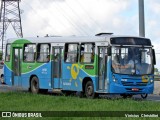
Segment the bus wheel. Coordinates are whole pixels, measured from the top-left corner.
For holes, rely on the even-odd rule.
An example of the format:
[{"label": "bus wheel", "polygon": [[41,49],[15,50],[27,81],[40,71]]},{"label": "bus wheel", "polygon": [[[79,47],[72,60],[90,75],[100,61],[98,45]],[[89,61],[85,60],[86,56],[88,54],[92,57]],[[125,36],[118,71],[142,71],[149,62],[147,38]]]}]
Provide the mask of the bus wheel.
[{"label": "bus wheel", "polygon": [[94,92],[94,87],[92,81],[88,81],[86,84],[85,89],[85,94],[87,98],[91,98],[92,99],[96,97],[96,94]]},{"label": "bus wheel", "polygon": [[37,77],[33,77],[31,80],[31,92],[36,94],[39,93],[39,82]]},{"label": "bus wheel", "polygon": [[148,95],[149,94],[141,94],[141,97],[144,99],[146,99]]}]

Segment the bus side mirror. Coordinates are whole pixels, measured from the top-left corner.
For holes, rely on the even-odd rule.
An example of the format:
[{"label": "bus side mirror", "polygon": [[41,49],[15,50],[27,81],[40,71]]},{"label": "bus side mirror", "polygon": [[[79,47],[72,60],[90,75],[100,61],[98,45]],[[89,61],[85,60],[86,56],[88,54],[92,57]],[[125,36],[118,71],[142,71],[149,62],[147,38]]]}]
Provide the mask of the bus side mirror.
[{"label": "bus side mirror", "polygon": [[111,49],[110,45],[107,49],[108,55],[109,56],[111,56]]},{"label": "bus side mirror", "polygon": [[156,50],[152,49],[153,59],[153,64],[156,65],[156,62],[155,51]]}]

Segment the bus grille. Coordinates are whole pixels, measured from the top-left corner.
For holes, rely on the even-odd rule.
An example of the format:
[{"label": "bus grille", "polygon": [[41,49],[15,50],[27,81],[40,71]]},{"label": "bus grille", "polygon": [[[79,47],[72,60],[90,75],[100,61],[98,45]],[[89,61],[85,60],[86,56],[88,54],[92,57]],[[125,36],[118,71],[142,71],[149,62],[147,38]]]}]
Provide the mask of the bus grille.
[{"label": "bus grille", "polygon": [[121,81],[123,86],[146,86],[147,84],[147,82],[129,82]]}]

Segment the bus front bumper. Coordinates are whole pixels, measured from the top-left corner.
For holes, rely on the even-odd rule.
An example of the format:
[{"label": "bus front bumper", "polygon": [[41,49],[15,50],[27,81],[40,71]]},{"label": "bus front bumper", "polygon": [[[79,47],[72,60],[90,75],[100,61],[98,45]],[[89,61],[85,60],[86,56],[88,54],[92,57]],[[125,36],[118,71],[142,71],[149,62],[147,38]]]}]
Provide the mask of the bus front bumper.
[{"label": "bus front bumper", "polygon": [[150,84],[145,86],[124,86],[120,84],[114,83],[113,83],[110,85],[109,92],[110,93],[125,94],[145,94],[143,93],[148,94],[152,94],[154,90],[154,84]]}]

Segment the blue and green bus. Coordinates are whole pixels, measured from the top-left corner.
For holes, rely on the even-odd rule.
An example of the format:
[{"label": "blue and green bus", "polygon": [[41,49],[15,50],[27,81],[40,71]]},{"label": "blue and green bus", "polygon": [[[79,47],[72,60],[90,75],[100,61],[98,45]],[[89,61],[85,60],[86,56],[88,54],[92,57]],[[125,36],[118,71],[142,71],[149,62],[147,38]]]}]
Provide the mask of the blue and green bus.
[{"label": "blue and green bus", "polygon": [[154,76],[155,54],[153,47],[150,39],[141,37],[125,36],[119,36],[108,34],[101,33],[91,37],[87,36],[81,37],[74,36],[66,37],[46,37],[11,39],[7,40],[5,56],[4,71],[4,83],[10,86],[15,86],[25,88],[29,90],[33,93],[46,92],[49,90],[57,91],[61,91],[65,93],[79,92],[80,93],[88,98],[93,98],[101,94],[107,94],[109,93],[122,95],[123,97],[135,95],[140,94],[144,99],[148,94],[152,94],[154,89]]}]

